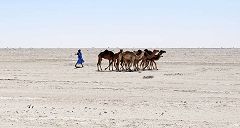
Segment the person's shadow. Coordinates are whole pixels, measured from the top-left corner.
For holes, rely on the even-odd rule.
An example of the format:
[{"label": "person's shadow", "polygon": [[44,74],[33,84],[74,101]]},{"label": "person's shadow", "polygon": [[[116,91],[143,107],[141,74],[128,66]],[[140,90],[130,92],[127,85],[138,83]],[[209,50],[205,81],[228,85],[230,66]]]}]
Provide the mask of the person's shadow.
[{"label": "person's shadow", "polygon": [[75,66],[75,69],[82,68],[85,66]]}]

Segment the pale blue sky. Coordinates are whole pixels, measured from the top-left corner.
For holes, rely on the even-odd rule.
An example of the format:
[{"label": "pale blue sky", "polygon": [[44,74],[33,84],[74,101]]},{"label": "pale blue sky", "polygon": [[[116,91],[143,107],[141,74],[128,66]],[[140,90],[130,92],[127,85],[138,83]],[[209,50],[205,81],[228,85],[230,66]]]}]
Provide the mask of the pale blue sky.
[{"label": "pale blue sky", "polygon": [[158,47],[162,48],[171,47],[230,47],[240,47],[240,0],[152,0],[0,0],[0,47],[59,47],[70,47],[74,48],[91,47]]}]

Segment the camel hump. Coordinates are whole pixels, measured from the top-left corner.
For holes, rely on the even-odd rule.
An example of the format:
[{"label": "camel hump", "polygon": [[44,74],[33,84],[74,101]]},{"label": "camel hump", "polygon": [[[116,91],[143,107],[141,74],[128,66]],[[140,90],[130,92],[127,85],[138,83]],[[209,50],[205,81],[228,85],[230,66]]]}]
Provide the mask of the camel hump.
[{"label": "camel hump", "polygon": [[109,51],[109,53],[113,58],[114,54],[112,51]]},{"label": "camel hump", "polygon": [[133,53],[130,51],[125,51],[125,53]]},{"label": "camel hump", "polygon": [[142,54],[142,50],[138,50],[136,53],[136,55],[138,55]]}]

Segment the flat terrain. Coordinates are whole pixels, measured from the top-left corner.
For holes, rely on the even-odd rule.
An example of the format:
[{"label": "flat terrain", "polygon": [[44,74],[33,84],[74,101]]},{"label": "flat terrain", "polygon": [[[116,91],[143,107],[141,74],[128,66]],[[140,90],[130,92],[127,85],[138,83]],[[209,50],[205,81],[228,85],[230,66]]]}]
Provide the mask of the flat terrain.
[{"label": "flat terrain", "polygon": [[[240,128],[240,49],[163,49],[168,52],[157,62],[159,70],[132,72],[115,72],[108,71],[98,72],[96,66],[98,53],[105,49],[82,49],[85,62],[85,67],[81,69],[74,69],[74,65],[76,61],[77,57],[75,53],[78,49],[0,49],[0,128],[7,128],[11,127],[20,128],[38,128],[57,127],[64,128],[68,127],[73,128],[127,128],[138,127],[143,128],[147,127],[154,128],[225,128]],[[103,67],[107,67],[107,61],[104,60]],[[145,79],[146,76],[153,76],[153,78]],[[113,50],[118,53],[118,48]]]}]

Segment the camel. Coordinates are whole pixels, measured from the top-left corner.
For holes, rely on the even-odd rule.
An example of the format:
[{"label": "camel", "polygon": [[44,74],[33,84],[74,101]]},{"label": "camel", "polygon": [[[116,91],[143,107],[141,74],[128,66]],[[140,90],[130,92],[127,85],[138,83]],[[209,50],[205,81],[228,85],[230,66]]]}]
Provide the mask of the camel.
[{"label": "camel", "polygon": [[146,51],[139,50],[138,51],[134,51],[134,52],[136,55],[135,62],[134,62],[136,66],[136,70],[140,70],[139,66],[139,62],[143,59],[145,52]]},{"label": "camel", "polygon": [[[159,50],[161,51],[157,53],[159,54],[155,55],[151,60],[150,58],[150,68],[151,66],[153,70],[154,69],[158,70],[157,66],[155,61],[159,60],[162,56],[163,58],[162,54],[167,52],[163,50]],[[155,67],[153,65],[154,63]]]},{"label": "camel", "polygon": [[125,65],[126,70],[128,71],[132,71],[131,68],[133,65],[133,70],[139,70],[138,64],[140,60],[141,60],[144,55],[144,52],[140,50],[133,52],[127,51],[122,53],[122,61]]},{"label": "camel", "polygon": [[105,51],[101,52],[98,56],[98,62],[97,63],[98,71],[100,71],[99,68],[102,70],[101,64],[102,58],[105,59],[109,60],[109,65],[106,69],[105,67],[105,71],[108,67],[110,71],[110,67],[112,64],[112,69],[113,71],[113,67],[112,62],[113,62],[114,54],[112,51],[108,51],[107,48]]},{"label": "camel", "polygon": [[128,71],[132,71],[131,68],[132,65],[135,66],[133,65],[135,60],[136,56],[134,52],[126,51],[122,53],[122,59],[121,66],[124,62],[126,70]]},{"label": "camel", "polygon": [[149,60],[151,60],[155,55],[155,54],[159,52],[159,50],[155,50],[155,49],[152,51],[150,51],[146,49],[145,50],[144,49],[145,53],[142,59],[142,61],[140,65],[144,71],[147,66],[148,68]]},{"label": "camel", "polygon": [[[151,54],[152,56],[153,52],[147,49],[143,50],[146,52],[144,56],[145,56],[141,64],[143,65],[141,65],[142,67],[142,68],[146,65],[147,65],[148,60],[150,57]],[[149,58],[147,58],[148,55]]]},{"label": "camel", "polygon": [[[119,71],[119,65],[120,61],[121,61],[119,57],[120,55],[123,51],[121,48],[120,51],[114,54],[112,63],[108,66],[110,66],[113,62],[115,68],[116,68],[117,71]],[[108,68],[108,67],[107,66],[107,68]]]},{"label": "camel", "polygon": [[124,52],[123,52],[119,54],[118,61],[119,61],[118,67],[118,71],[120,71],[120,67],[119,66],[121,66],[121,70],[126,70],[126,68],[124,69],[125,62],[123,60],[123,55],[126,53]]}]

